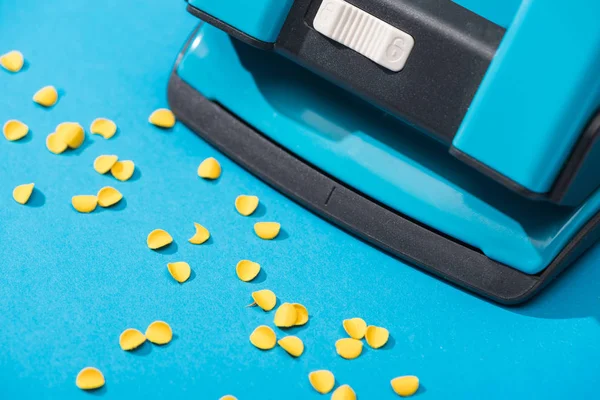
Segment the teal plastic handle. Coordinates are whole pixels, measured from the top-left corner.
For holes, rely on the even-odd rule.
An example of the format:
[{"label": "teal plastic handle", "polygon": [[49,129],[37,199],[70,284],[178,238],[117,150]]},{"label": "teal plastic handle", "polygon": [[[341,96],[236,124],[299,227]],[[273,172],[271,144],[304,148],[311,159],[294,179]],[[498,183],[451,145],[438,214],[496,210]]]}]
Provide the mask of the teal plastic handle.
[{"label": "teal plastic handle", "polygon": [[600,106],[600,0],[573,0],[567,3],[556,0],[528,0],[523,2],[505,36],[453,142],[454,147],[529,190],[538,193],[548,192],[585,127]]}]

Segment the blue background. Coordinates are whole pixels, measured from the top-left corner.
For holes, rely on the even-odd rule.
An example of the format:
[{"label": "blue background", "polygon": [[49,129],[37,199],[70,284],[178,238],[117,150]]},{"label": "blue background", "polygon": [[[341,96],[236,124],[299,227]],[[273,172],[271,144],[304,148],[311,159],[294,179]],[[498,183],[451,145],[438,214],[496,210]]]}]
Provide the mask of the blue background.
[{"label": "blue background", "polygon": [[[535,300],[521,308],[503,308],[470,295],[409,266],[344,233],[279,194],[225,158],[180,124],[167,132],[148,125],[147,116],[156,108],[166,106],[166,83],[176,55],[197,21],[186,13],[182,1],[107,0],[102,2],[7,0],[0,2],[0,53],[18,48],[28,60],[25,70],[15,75],[0,70],[0,122],[16,117],[31,126],[29,137],[15,144],[0,138],[0,397],[5,398],[180,398],[217,399],[228,392],[241,399],[325,399],[311,389],[306,376],[311,370],[326,368],[334,372],[338,384],[349,383],[361,399],[394,399],[388,380],[398,375],[416,374],[423,383],[418,398],[442,399],[471,398],[594,398],[600,369],[600,249],[598,245]],[[312,316],[307,326],[286,331],[303,338],[307,349],[300,359],[291,359],[280,347],[264,353],[249,345],[248,336],[258,324],[271,324],[273,314],[246,308],[252,290],[272,288],[281,301],[302,302]],[[45,149],[45,138],[60,121],[75,120],[86,127],[99,116],[115,119],[120,130],[111,141],[88,135],[83,148],[58,156]],[[340,321],[356,315],[390,330],[392,338],[383,350],[366,349],[358,360],[346,361],[335,354],[334,342],[344,336]],[[136,352],[122,352],[117,337],[128,326],[143,330],[156,318],[170,322],[176,338],[164,348],[146,344]],[[118,188],[126,198],[117,207],[83,215],[70,208],[71,195],[94,193],[105,184]],[[136,161],[137,171],[131,181],[121,182],[93,172],[92,161],[102,153]],[[82,392],[73,384],[78,371],[89,364],[103,370],[107,386],[93,393]],[[235,277],[234,266],[243,257],[260,262],[264,271],[254,283],[243,283]],[[278,240],[268,242],[255,238],[251,226],[258,220],[281,221],[284,231]],[[59,103],[49,111],[35,105],[30,98],[38,88],[53,83],[61,93]],[[196,176],[197,165],[207,156],[218,157],[224,173],[217,182],[205,182]],[[262,204],[255,217],[243,218],[233,208],[235,196],[245,193],[259,195]],[[146,248],[146,234],[159,226],[174,236],[175,244],[161,253]],[[167,275],[166,262],[187,260],[194,270],[191,281],[180,286]],[[14,202],[10,193],[17,184],[35,182],[37,189],[27,207]],[[210,229],[213,237],[206,245],[193,246],[186,242],[193,233],[193,221]]]}]

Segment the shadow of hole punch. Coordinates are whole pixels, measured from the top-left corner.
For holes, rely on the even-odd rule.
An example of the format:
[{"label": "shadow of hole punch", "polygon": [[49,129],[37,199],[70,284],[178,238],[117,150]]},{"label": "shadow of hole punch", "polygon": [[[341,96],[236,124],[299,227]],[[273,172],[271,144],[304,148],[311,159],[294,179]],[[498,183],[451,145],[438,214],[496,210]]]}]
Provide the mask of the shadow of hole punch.
[{"label": "shadow of hole punch", "polygon": [[211,235],[206,241],[199,245],[196,246],[209,246],[214,244],[212,233],[211,234]]},{"label": "shadow of hole punch", "polygon": [[267,277],[267,274],[264,269],[265,268],[261,268],[259,274],[252,280],[248,283],[255,284],[257,284],[265,282]]},{"label": "shadow of hole punch", "polygon": [[131,177],[128,181],[134,182],[137,181],[142,177],[142,173],[139,167],[136,165],[133,173]]},{"label": "shadow of hole punch", "polygon": [[259,203],[257,209],[248,217],[255,218],[261,218],[265,216],[267,211],[265,204]]},{"label": "shadow of hole punch", "polygon": [[26,204],[26,206],[34,208],[38,208],[43,206],[44,205],[46,200],[45,196],[39,189],[35,188],[34,188],[31,196],[29,200]]},{"label": "shadow of hole punch", "polygon": [[147,339],[142,345],[137,348],[133,350],[129,351],[129,353],[135,356],[144,357],[148,356],[151,353],[152,349],[152,343],[150,343]]},{"label": "shadow of hole punch", "polygon": [[20,71],[18,72],[24,72],[29,70],[30,66],[29,60],[25,59],[22,67]]},{"label": "shadow of hole punch", "polygon": [[177,334],[173,334],[172,337],[171,341],[168,341],[170,342],[163,345],[155,345],[156,347],[163,348],[168,348],[172,346],[175,341],[179,339],[179,337]]},{"label": "shadow of hole punch", "polygon": [[600,285],[600,270],[598,261],[600,257],[600,244],[597,244],[586,252],[573,264],[552,281],[544,291],[530,301],[520,306],[514,307],[502,307],[507,311],[527,317],[542,319],[555,319],[562,320],[571,319],[592,318],[600,325]]},{"label": "shadow of hole punch", "polygon": [[97,207],[95,211],[93,212],[116,212],[124,210],[127,206],[127,202],[124,196],[119,202],[111,206],[107,207],[103,207],[99,205]]},{"label": "shadow of hole punch", "polygon": [[281,228],[279,234],[272,240],[275,241],[281,241],[285,240],[289,238],[289,235],[285,229]]},{"label": "shadow of hole punch", "polygon": [[107,210],[112,211],[120,211],[124,210],[127,206],[127,201],[125,197],[123,197],[119,202],[112,206],[108,208],[107,209]]},{"label": "shadow of hole punch", "polygon": [[102,396],[106,395],[107,391],[107,387],[106,382],[103,386],[97,389],[90,390],[86,390],[85,392],[90,395],[97,396]]},{"label": "shadow of hole punch", "polygon": [[154,250],[157,253],[164,255],[172,255],[176,253],[178,249],[178,244],[174,241],[167,246]]},{"label": "shadow of hole punch", "polygon": [[220,176],[216,179],[209,179],[198,177],[201,181],[203,181],[209,185],[214,186],[218,184],[221,179],[221,176]]},{"label": "shadow of hole punch", "polygon": [[418,396],[424,395],[427,391],[426,387],[420,383],[419,382],[419,387],[417,391],[413,396],[413,397]]},{"label": "shadow of hole punch", "polygon": [[301,332],[305,330],[311,325],[311,320],[309,315],[309,320],[306,324],[299,326],[295,326],[288,328],[279,329],[287,335],[296,335]]},{"label": "shadow of hole punch", "polygon": [[22,144],[26,144],[31,142],[33,138],[33,132],[30,128],[28,132],[23,138],[22,138],[13,142],[13,143]]},{"label": "shadow of hole punch", "polygon": [[193,281],[196,277],[197,276],[194,269],[192,267],[191,271],[190,276],[186,282],[183,283],[189,283]]},{"label": "shadow of hole punch", "polygon": [[388,340],[386,344],[377,350],[391,350],[395,347],[396,343],[396,342],[393,336],[390,333]]},{"label": "shadow of hole punch", "polygon": [[69,157],[76,156],[80,155],[83,152],[94,143],[94,141],[90,139],[90,134],[86,133],[85,138],[83,142],[78,148],[74,149],[69,148],[61,154]]}]

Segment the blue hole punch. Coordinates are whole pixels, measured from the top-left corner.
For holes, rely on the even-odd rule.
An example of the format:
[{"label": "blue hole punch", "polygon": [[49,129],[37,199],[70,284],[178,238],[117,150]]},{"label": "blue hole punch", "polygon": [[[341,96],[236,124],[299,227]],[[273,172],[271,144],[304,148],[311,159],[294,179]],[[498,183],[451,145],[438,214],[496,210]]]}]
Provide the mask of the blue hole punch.
[{"label": "blue hole punch", "polygon": [[600,23],[600,1],[573,0],[566,9],[563,3],[542,0],[510,1],[456,0],[296,0],[226,1],[188,0],[188,10],[203,20],[181,52],[169,83],[169,104],[181,121],[257,176],[316,213],[378,247],[455,284],[504,304],[517,304],[530,298],[600,238]]}]

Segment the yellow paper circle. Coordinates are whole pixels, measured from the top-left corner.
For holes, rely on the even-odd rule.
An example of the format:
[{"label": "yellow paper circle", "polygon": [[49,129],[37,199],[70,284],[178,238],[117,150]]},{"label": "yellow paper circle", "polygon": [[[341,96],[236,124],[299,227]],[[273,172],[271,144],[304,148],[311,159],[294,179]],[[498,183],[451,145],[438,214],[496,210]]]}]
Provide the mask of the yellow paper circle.
[{"label": "yellow paper circle", "polygon": [[336,351],[342,358],[349,359],[353,359],[357,358],[361,354],[363,347],[363,343],[359,340],[354,339],[350,338],[344,338],[338,340],[335,345],[336,347]]},{"label": "yellow paper circle", "polygon": [[259,274],[260,270],[260,266],[258,263],[247,260],[240,260],[236,266],[236,273],[239,279],[245,282],[248,282],[254,279]]},{"label": "yellow paper circle", "polygon": [[209,157],[203,161],[199,166],[197,172],[199,177],[206,179],[213,180],[219,178],[221,173],[221,167],[218,161],[214,157]]},{"label": "yellow paper circle", "polygon": [[259,198],[256,196],[245,195],[241,195],[236,198],[235,203],[236,210],[243,216],[248,216],[252,214],[257,209],[259,202]]},{"label": "yellow paper circle", "polygon": [[325,370],[317,370],[319,371],[314,371],[309,374],[309,381],[312,386],[318,393],[322,394],[326,394],[330,392],[333,388],[335,384],[335,378],[332,372]]},{"label": "yellow paper circle", "polygon": [[304,305],[298,303],[294,303],[292,304],[296,310],[296,314],[297,314],[296,320],[294,324],[294,326],[300,326],[304,325],[308,322],[309,318],[308,311]]},{"label": "yellow paper circle", "polygon": [[173,242],[173,239],[169,233],[164,230],[160,229],[156,229],[148,234],[147,240],[147,244],[149,248],[154,250],[168,245]]},{"label": "yellow paper circle", "polygon": [[168,263],[168,270],[171,275],[177,282],[182,283],[188,280],[191,274],[191,269],[188,263],[184,262],[175,262],[173,263]]},{"label": "yellow paper circle", "polygon": [[146,340],[145,335],[137,329],[129,328],[122,332],[119,339],[119,343],[122,350],[128,351],[133,350],[137,348],[143,344]]},{"label": "yellow paper circle", "polygon": [[17,51],[18,50],[14,50],[0,56],[0,65],[7,70],[11,72],[17,72],[21,70],[24,64],[24,58],[21,52]]},{"label": "yellow paper circle", "polygon": [[276,312],[274,318],[274,324],[278,327],[285,328],[294,326],[297,319],[297,311],[293,304],[288,303],[284,303],[279,306]]},{"label": "yellow paper circle", "polygon": [[257,236],[259,236],[261,239],[270,240],[274,239],[280,232],[280,224],[275,222],[259,222],[254,225],[254,230]]},{"label": "yellow paper circle", "polygon": [[13,191],[13,198],[17,203],[22,204],[26,204],[28,201],[33,191],[34,187],[34,183],[29,183],[31,184],[25,184],[17,186]]},{"label": "yellow paper circle", "polygon": [[81,213],[89,213],[95,210],[98,203],[98,199],[97,196],[91,195],[78,195],[72,197],[72,205],[74,209]]},{"label": "yellow paper circle", "polygon": [[90,128],[90,133],[95,134],[101,135],[104,139],[108,139],[112,138],[115,134],[117,130],[117,126],[112,120],[104,118],[97,118],[91,123]]},{"label": "yellow paper circle", "polygon": [[56,133],[69,148],[75,149],[81,146],[85,139],[85,133],[83,127],[79,124],[75,122],[63,122],[57,126],[55,131]]},{"label": "yellow paper circle", "polygon": [[153,321],[148,327],[145,333],[146,338],[152,343],[159,345],[163,345],[169,343],[172,338],[172,331],[170,326],[166,322],[162,321]]},{"label": "yellow paper circle", "polygon": [[364,337],[371,348],[376,349],[383,347],[387,342],[389,338],[389,333],[387,329],[380,327],[372,326],[368,326]]},{"label": "yellow paper circle", "polygon": [[176,120],[174,115],[171,110],[164,108],[155,110],[149,117],[149,122],[156,126],[163,128],[172,128],[175,124]]},{"label": "yellow paper circle", "polygon": [[276,336],[274,330],[267,326],[263,325],[258,327],[254,330],[250,336],[250,342],[256,347],[262,350],[268,350],[274,348],[276,344]]},{"label": "yellow paper circle", "polygon": [[3,129],[3,133],[6,139],[10,141],[16,141],[21,139],[26,136],[29,131],[28,126],[22,122],[17,120],[9,120],[4,124]]},{"label": "yellow paper circle", "polygon": [[60,154],[65,151],[68,147],[61,136],[53,132],[47,136],[46,141],[46,146],[48,150],[55,154]]},{"label": "yellow paper circle", "polygon": [[356,400],[356,395],[353,389],[348,385],[342,385],[336,389],[333,393],[331,397],[331,400]]},{"label": "yellow paper circle", "polygon": [[111,170],[111,169],[118,160],[118,156],[114,155],[99,155],[95,160],[93,165],[95,171],[101,174],[104,174]]},{"label": "yellow paper circle", "polygon": [[34,102],[41,105],[45,107],[50,107],[56,104],[58,97],[58,92],[54,86],[45,86],[36,92],[33,97]]},{"label": "yellow paper circle", "polygon": [[116,189],[112,187],[107,186],[100,189],[97,195],[98,200],[98,204],[102,207],[109,207],[119,202],[124,196]]},{"label": "yellow paper circle", "polygon": [[193,244],[201,244],[205,242],[210,238],[210,234],[208,230],[205,227],[198,223],[194,223],[195,229],[195,233],[193,237],[191,237],[188,241]]},{"label": "yellow paper circle", "polygon": [[353,318],[351,319],[347,319],[343,321],[343,327],[347,334],[351,337],[358,340],[362,339],[365,335],[367,327],[366,323],[363,319],[359,318]]},{"label": "yellow paper circle", "polygon": [[101,387],[105,384],[105,380],[103,375],[101,371],[96,368],[92,367],[86,367],[81,370],[77,376],[76,380],[76,384],[80,389],[85,390],[90,390],[97,389]]},{"label": "yellow paper circle", "polygon": [[295,357],[301,356],[304,350],[304,345],[301,339],[295,336],[286,336],[278,341],[279,346],[283,348],[286,352]]},{"label": "yellow paper circle", "polygon": [[391,385],[395,393],[402,397],[406,397],[411,396],[416,393],[419,387],[419,381],[418,377],[414,376],[401,376],[391,380]]},{"label": "yellow paper circle", "polygon": [[256,291],[252,293],[252,297],[254,301],[259,307],[265,311],[270,311],[275,307],[277,299],[275,293],[267,289]]},{"label": "yellow paper circle", "polygon": [[129,160],[122,161],[118,161],[112,166],[111,171],[112,175],[117,179],[121,181],[126,181],[130,179],[133,174],[135,169],[135,165],[133,161]]}]

